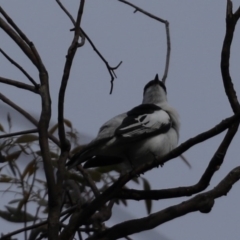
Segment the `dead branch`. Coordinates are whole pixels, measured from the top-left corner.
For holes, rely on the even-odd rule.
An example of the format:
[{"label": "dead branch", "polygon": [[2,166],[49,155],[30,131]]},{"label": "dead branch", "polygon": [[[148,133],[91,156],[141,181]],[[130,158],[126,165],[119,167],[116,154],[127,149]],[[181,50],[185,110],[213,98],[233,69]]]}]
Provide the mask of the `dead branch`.
[{"label": "dead branch", "polygon": [[[82,28],[80,28],[83,35],[88,41],[92,47],[93,49],[104,63],[105,64],[108,71],[110,75],[111,79],[111,83],[110,94],[112,94],[113,88],[113,83],[115,78],[117,78],[115,71],[122,63],[122,61],[116,66],[115,67],[111,67],[107,61],[96,47],[92,40],[90,38]],[[73,24],[75,26],[76,24],[74,19],[67,9],[64,6],[60,1],[61,0],[56,0],[56,1],[60,7],[69,18]],[[71,30],[75,30],[75,28],[74,29]]]},{"label": "dead branch", "polygon": [[169,23],[168,21],[158,17],[142,9],[131,3],[124,0],[118,0],[118,1],[128,5],[134,8],[136,8],[135,9],[134,13],[138,12],[138,11],[151,18],[165,24],[166,35],[167,49],[165,65],[165,68],[164,73],[162,78],[162,82],[165,83],[166,80],[168,75],[170,59],[171,47],[171,41],[170,36]]},{"label": "dead branch", "polygon": [[226,196],[232,187],[240,178],[240,167],[237,167],[231,171],[216,187],[211,190],[204,193],[199,194],[188,200],[176,205],[167,208],[161,211],[151,214],[146,217],[123,222],[112,227],[87,239],[91,240],[98,239],[98,240],[109,239],[117,239],[128,235],[147,230],[152,229],[164,223],[192,212],[200,211],[202,213],[209,213],[213,207],[215,199]]},{"label": "dead branch", "polygon": [[22,67],[15,61],[10,57],[1,49],[0,48],[0,52],[6,57],[8,61],[18,68],[29,80],[35,87],[37,90],[39,87],[39,86],[32,77],[28,74],[26,70]]},{"label": "dead branch", "polygon": [[30,85],[14,80],[2,77],[0,77],[0,82],[5,84],[9,85],[22,89],[30,91],[34,93],[38,93],[37,94],[39,93],[38,89],[35,89],[37,88]]},{"label": "dead branch", "polygon": [[7,134],[0,135],[0,139],[5,138],[16,136],[28,134],[33,133],[37,133],[38,131],[38,129],[30,129],[32,130],[28,130],[16,132]]}]

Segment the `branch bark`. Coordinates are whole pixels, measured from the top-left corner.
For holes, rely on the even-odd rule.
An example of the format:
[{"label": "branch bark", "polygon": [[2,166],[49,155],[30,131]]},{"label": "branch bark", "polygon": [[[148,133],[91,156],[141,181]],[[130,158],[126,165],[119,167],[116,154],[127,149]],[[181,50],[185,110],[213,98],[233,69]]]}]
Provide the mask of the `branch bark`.
[{"label": "branch bark", "polygon": [[152,229],[164,223],[192,212],[200,211],[202,213],[209,213],[213,207],[215,199],[220,198],[218,197],[226,196],[232,187],[240,178],[240,167],[237,167],[231,171],[216,187],[211,190],[204,193],[199,194],[188,200],[176,205],[172,206],[143,218],[127,221],[116,225],[104,231],[97,234],[87,239],[92,240],[103,240],[118,239],[122,237],[147,230]]}]

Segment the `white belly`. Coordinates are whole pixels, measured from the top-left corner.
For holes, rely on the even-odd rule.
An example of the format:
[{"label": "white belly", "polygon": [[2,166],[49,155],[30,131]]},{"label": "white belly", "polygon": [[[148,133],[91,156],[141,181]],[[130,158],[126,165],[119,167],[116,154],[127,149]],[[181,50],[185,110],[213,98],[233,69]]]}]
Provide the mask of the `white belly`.
[{"label": "white belly", "polygon": [[162,134],[148,138],[148,140],[143,140],[136,144],[131,148],[127,154],[127,158],[131,161],[127,161],[123,164],[122,168],[131,170],[133,168],[131,167],[136,167],[144,163],[151,161],[155,159],[155,157],[160,157],[166,154],[176,147],[178,143],[178,136],[175,130],[171,128],[166,134]]}]

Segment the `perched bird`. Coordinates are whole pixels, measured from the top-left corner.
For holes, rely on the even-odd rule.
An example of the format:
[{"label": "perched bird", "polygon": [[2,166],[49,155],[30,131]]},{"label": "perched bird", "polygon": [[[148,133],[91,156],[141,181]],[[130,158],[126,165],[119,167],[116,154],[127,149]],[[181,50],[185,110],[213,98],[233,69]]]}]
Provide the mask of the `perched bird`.
[{"label": "perched bird", "polygon": [[110,165],[116,164],[120,164],[122,171],[129,171],[143,163],[154,160],[157,157],[163,156],[177,146],[179,135],[179,129],[180,125],[179,120],[179,116],[175,109],[170,106],[167,101],[167,92],[164,83],[159,80],[158,75],[156,75],[155,79],[147,83],[144,88],[142,104],[125,113],[116,116],[102,125],[96,138],[85,147],[73,156],[67,164],[69,169],[81,163],[86,162],[83,167],[87,168]]}]

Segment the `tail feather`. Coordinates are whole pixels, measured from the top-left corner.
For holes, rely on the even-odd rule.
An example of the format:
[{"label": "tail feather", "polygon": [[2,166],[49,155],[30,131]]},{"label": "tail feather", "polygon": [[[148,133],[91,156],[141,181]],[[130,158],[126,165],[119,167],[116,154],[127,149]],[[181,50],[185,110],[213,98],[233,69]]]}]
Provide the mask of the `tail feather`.
[{"label": "tail feather", "polygon": [[72,156],[70,160],[66,163],[66,167],[69,169],[70,169],[82,163],[83,163],[93,156],[93,155],[87,153],[90,153],[91,149],[87,149],[85,148],[83,149]]},{"label": "tail feather", "polygon": [[103,156],[97,155],[90,159],[88,159],[84,165],[84,168],[86,168],[100,167],[112,165],[118,164],[123,162],[125,160],[121,157],[113,156]]}]

